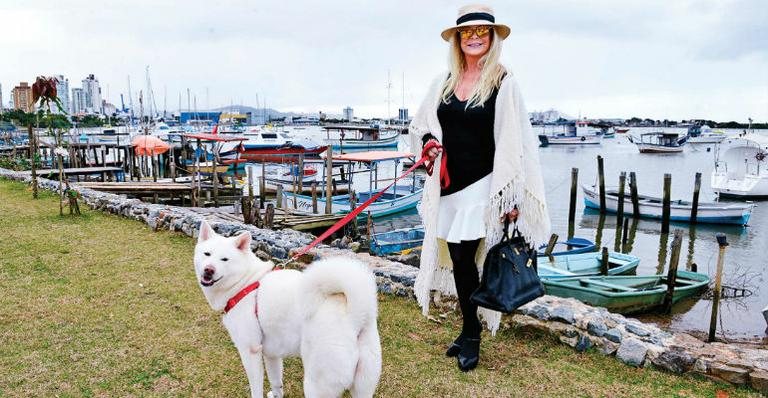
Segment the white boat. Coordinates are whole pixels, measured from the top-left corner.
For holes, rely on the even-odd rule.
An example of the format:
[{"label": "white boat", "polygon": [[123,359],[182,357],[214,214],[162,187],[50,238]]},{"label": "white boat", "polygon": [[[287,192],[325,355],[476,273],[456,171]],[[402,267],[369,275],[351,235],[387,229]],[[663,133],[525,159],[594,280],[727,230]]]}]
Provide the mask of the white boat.
[{"label": "white boat", "polygon": [[[373,217],[377,217],[400,212],[414,208],[422,197],[422,188],[412,185],[395,185],[386,190],[382,196],[365,209],[365,213],[369,212]],[[377,164],[384,161],[395,161],[395,171],[401,159],[414,156],[410,153],[391,151],[370,151],[368,152],[356,152],[334,156],[333,161],[361,162],[369,165],[368,171],[369,177],[369,190],[364,192],[357,192],[357,203],[362,204],[380,191],[373,178],[374,171],[378,169]],[[336,195],[329,198],[324,196],[316,198],[319,212],[325,208],[327,199],[331,201],[331,213],[340,214],[348,213],[352,210],[349,195]],[[283,199],[287,206],[292,206],[295,200],[297,209],[305,211],[312,211],[312,196],[283,191]],[[351,178],[355,173],[349,173]]]},{"label": "white boat", "polygon": [[711,188],[721,197],[729,197],[745,199],[768,198],[768,137],[752,133],[748,133],[737,136],[725,138],[715,149],[715,167],[711,176]]},{"label": "white boat", "polygon": [[767,335],[768,333],[768,306],[767,306],[762,310],[762,314],[766,322],[767,326],[765,332]]},{"label": "white boat", "polygon": [[540,142],[540,146],[545,147],[551,145],[600,145],[604,136],[601,130],[589,126],[588,122],[584,121],[579,121],[564,126],[564,132],[555,134],[540,134],[538,137]]},{"label": "white boat", "polygon": [[720,130],[714,130],[706,124],[702,126],[691,126],[688,130],[688,143],[695,144],[714,144],[719,143],[727,137],[724,132]]},{"label": "white boat", "polygon": [[[696,219],[698,223],[747,225],[755,204],[707,202],[699,202]],[[662,219],[663,210],[663,199],[644,195],[638,195],[638,204],[640,216],[646,218]],[[670,200],[670,221],[690,222],[692,202],[683,200]],[[600,209],[600,203],[599,190],[594,186],[587,186],[582,186],[585,197],[585,207]],[[616,213],[618,209],[618,190],[612,189],[606,189],[606,210],[611,213]],[[633,214],[633,206],[629,190],[625,190],[626,194],[624,198],[624,212],[625,216]]]},{"label": "white boat", "polygon": [[[326,143],[334,149],[367,149],[388,148],[397,147],[400,133],[399,130],[389,129],[384,129],[377,126],[370,127],[360,126],[326,126]],[[331,132],[339,132],[334,134],[336,137],[331,137]]]},{"label": "white boat", "polygon": [[683,152],[683,148],[687,140],[687,136],[680,138],[679,133],[655,132],[641,134],[639,138],[628,134],[629,141],[636,144],[640,153],[678,153]]}]

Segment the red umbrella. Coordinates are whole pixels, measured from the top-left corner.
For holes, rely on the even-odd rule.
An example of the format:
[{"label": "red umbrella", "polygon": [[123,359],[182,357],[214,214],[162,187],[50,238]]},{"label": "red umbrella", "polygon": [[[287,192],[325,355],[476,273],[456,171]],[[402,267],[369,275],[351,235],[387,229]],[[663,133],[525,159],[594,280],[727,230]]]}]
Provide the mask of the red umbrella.
[{"label": "red umbrella", "polygon": [[134,138],[132,142],[132,145],[135,149],[137,155],[156,155],[164,153],[170,149],[169,145],[157,137],[148,135],[141,135]]}]

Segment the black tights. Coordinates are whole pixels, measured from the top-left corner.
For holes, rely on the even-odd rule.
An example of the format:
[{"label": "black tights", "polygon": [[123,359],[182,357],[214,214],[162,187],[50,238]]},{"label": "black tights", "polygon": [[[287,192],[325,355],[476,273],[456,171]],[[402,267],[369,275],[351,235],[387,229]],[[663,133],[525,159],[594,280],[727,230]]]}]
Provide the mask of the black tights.
[{"label": "black tights", "polygon": [[470,299],[471,294],[476,290],[479,285],[479,276],[475,260],[475,256],[479,245],[480,239],[469,241],[462,241],[459,243],[448,243],[448,247],[451,259],[453,263],[453,272],[459,303],[463,318],[462,335],[467,338],[480,338],[481,326],[477,314],[477,305],[472,303]]}]

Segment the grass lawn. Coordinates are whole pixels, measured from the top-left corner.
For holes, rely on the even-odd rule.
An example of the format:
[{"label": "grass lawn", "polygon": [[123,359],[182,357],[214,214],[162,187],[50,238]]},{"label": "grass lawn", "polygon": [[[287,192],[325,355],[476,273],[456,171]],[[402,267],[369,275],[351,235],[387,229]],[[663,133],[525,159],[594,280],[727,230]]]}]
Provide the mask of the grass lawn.
[{"label": "grass lawn", "polygon": [[[194,275],[192,265],[193,238],[169,232],[154,233],[138,222],[85,209],[82,217],[58,216],[57,198],[45,191],[36,202],[25,185],[0,179],[0,332],[0,397],[174,397],[178,396],[243,397],[248,395],[247,380],[237,354],[217,315],[206,303]],[[453,360],[443,356],[445,346],[458,332],[458,318],[451,316],[441,325],[423,318],[414,301],[384,295],[380,297],[380,327],[384,356],[384,368],[377,397],[528,397],[545,396],[644,397],[655,396],[714,397],[719,389],[731,396],[750,396],[750,391],[691,377],[678,376],[650,369],[634,369],[596,352],[578,353],[547,335],[521,330],[504,330],[496,337],[483,340],[480,368],[468,374],[459,372]],[[292,359],[286,362],[285,390],[288,397],[302,397],[300,360]]]}]

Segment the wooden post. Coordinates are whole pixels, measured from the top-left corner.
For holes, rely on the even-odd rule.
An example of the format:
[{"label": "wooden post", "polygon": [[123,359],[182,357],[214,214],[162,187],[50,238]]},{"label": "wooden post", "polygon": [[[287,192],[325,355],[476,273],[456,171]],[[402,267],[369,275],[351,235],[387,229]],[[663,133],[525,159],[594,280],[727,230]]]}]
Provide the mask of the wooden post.
[{"label": "wooden post", "polygon": [[601,266],[601,275],[608,275],[609,271],[609,255],[607,247],[603,247],[602,249]]},{"label": "wooden post", "polygon": [[[32,195],[34,199],[38,199],[38,189],[37,168],[35,162],[35,152],[36,141],[34,133],[32,124],[29,124],[28,127],[29,145],[30,149],[30,163],[31,167],[32,189]],[[0,102],[0,108],[2,108],[2,104]]]},{"label": "wooden post", "polygon": [[673,243],[672,241],[670,260],[667,277],[667,290],[664,297],[662,310],[663,309],[664,313],[670,313],[673,302],[678,267],[682,240],[682,235],[683,231],[677,228],[674,232]]},{"label": "wooden post", "polygon": [[606,196],[605,189],[604,168],[604,164],[602,156],[598,155],[597,157],[598,165],[599,192],[600,213],[604,214],[606,211]]},{"label": "wooden post", "polygon": [[[352,211],[356,209],[357,205],[357,199],[355,191],[353,190],[354,191],[350,191],[349,195],[350,203],[350,211]],[[351,237],[353,238],[357,237],[358,232],[358,226],[357,217],[354,217],[352,221],[352,230]]]},{"label": "wooden post", "polygon": [[662,220],[662,226],[661,233],[664,234],[669,232],[669,227],[671,207],[671,174],[665,172],[664,177],[663,199]]},{"label": "wooden post", "polygon": [[211,162],[213,168],[212,173],[213,193],[214,207],[218,208],[218,192],[219,178],[217,169],[218,163],[217,161],[218,157],[216,152],[215,145],[212,145],[211,147],[213,155]]},{"label": "wooden post", "polygon": [[719,233],[716,236],[719,247],[719,253],[717,265],[715,284],[715,288],[713,294],[713,298],[712,311],[710,321],[710,325],[708,338],[708,342],[712,342],[715,340],[715,336],[717,324],[718,310],[721,293],[722,283],[722,274],[726,248],[728,245],[725,234]]},{"label": "wooden post", "polygon": [[640,218],[639,205],[639,200],[637,186],[636,176],[635,172],[630,172],[630,184],[631,198],[633,205],[633,218]]},{"label": "wooden post", "polygon": [[276,204],[277,208],[282,208],[283,194],[282,195],[283,189],[283,188],[282,184],[277,184],[276,189]]},{"label": "wooden post", "polygon": [[622,253],[627,253],[628,232],[629,228],[628,224],[629,220],[629,218],[625,218],[623,224],[623,229],[622,227],[623,232],[622,241]]},{"label": "wooden post", "polygon": [[618,197],[617,218],[617,225],[622,225],[622,222],[624,214],[625,185],[626,183],[626,172],[621,172],[619,180]]},{"label": "wooden post", "polygon": [[312,208],[312,214],[317,214],[318,212],[317,191],[317,183],[315,182],[314,181],[311,185]]},{"label": "wooden post", "polygon": [[369,246],[372,239],[373,230],[374,228],[374,224],[372,215],[370,211],[367,211],[366,230],[366,232],[368,239]]},{"label": "wooden post", "polygon": [[175,163],[176,161],[174,153],[174,147],[175,146],[171,145],[170,152],[169,163],[171,178],[173,182],[176,182],[176,165]]},{"label": "wooden post", "polygon": [[159,167],[158,155],[155,155],[153,151],[150,157],[152,162],[152,172],[153,182],[157,182],[158,177]]},{"label": "wooden post", "polygon": [[579,168],[572,168],[571,179],[571,187],[569,207],[568,220],[568,239],[573,238],[575,230],[575,214],[577,197],[578,187],[578,176]]},{"label": "wooden post", "polygon": [[325,209],[325,214],[332,214],[332,190],[333,182],[332,173],[333,169],[332,150],[331,146],[329,145],[326,151],[326,186]]},{"label": "wooden post", "polygon": [[297,175],[298,173],[298,191],[299,193],[303,193],[303,189],[304,167],[304,155],[303,153],[299,155],[298,163],[298,167],[299,169]]},{"label": "wooden post", "polygon": [[698,210],[699,198],[701,183],[701,173],[697,172],[695,175],[695,180],[692,205],[690,220],[691,224],[696,224],[697,220],[697,214]]},{"label": "wooden post", "polygon": [[265,205],[266,193],[266,186],[265,163],[261,163],[261,174],[259,182],[260,182],[259,193],[259,198],[260,204],[258,208],[263,209]]},{"label": "wooden post", "polygon": [[269,203],[267,206],[265,215],[264,224],[268,229],[272,229],[273,227],[275,209],[273,204]]},{"label": "wooden post", "polygon": [[557,234],[552,234],[549,240],[544,253],[548,258],[550,262],[554,262],[554,256],[552,256],[552,253],[557,242],[559,238]]}]

